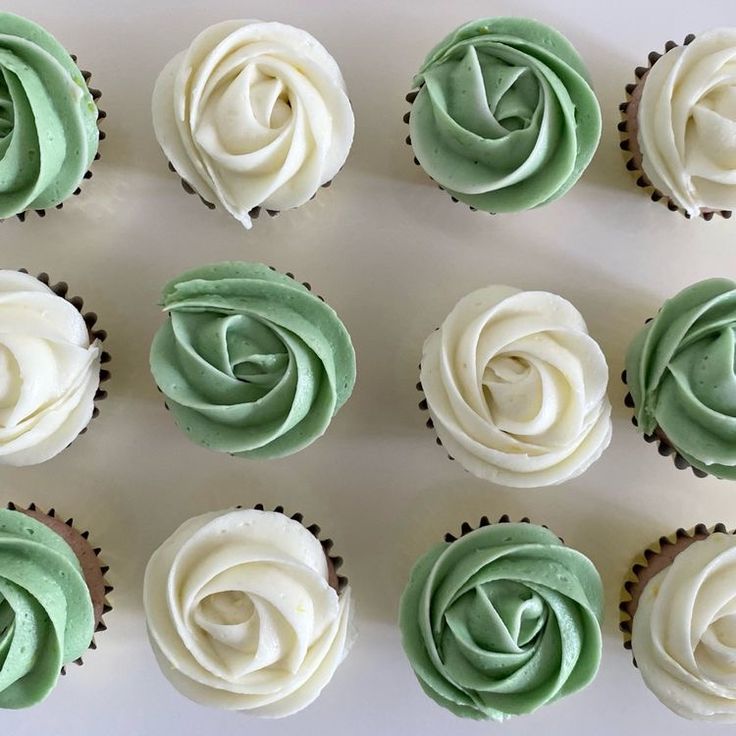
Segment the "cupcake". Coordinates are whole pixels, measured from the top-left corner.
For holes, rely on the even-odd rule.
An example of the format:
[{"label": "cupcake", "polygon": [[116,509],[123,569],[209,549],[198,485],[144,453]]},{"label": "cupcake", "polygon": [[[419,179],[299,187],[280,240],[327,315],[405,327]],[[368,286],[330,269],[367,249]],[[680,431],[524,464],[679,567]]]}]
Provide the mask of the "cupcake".
[{"label": "cupcake", "polygon": [[63,450],[80,434],[84,433],[89,423],[100,412],[94,404],[108,395],[99,385],[110,377],[109,371],[102,367],[110,358],[100,345],[106,337],[105,331],[94,329],[97,318],[94,313],[82,313],[83,301],[80,297],[67,297],[68,285],[63,282],[51,286],[47,273],[35,278],[24,271],[0,270],[0,464],[19,466],[34,465],[51,459]]},{"label": "cupcake", "polygon": [[324,47],[307,32],[282,23],[235,19],[211,26],[198,35],[187,49],[175,56],[160,73],[153,94],[153,121],[156,137],[173,170],[179,175],[186,191],[198,194],[208,207],[220,206],[248,229],[263,208],[271,215],[300,206],[315,196],[319,188],[328,185],[347,159],[354,135],[354,117],[340,68]]},{"label": "cupcake", "polygon": [[107,629],[102,616],[112,609],[105,597],[113,590],[104,579],[109,568],[99,562],[100,549],[89,545],[89,531],[79,532],[73,526],[73,520],[61,521],[53,509],[44,514],[33,503],[26,510],[11,503],[7,509],[0,509],[0,650],[2,657],[0,668],[0,708],[17,709],[33,706],[44,700],[55,687],[66,666],[73,662],[82,664],[82,656],[88,648],[95,648],[94,633]]},{"label": "cupcake", "polygon": [[736,724],[736,587],[734,575],[736,568],[736,538],[722,523],[708,529],[703,523],[688,531],[682,529],[647,548],[635,563],[626,580],[621,605],[621,624],[625,646],[631,650],[645,684],[662,703],[675,713],[689,719]]},{"label": "cupcake", "polygon": [[586,687],[597,674],[602,650],[601,628],[603,596],[601,579],[593,564],[579,552],[567,546],[548,529],[528,522],[510,523],[507,515],[492,525],[485,516],[476,530],[464,522],[459,539],[448,533],[444,542],[433,547],[415,564],[400,603],[400,626],[404,650],[424,692],[435,702],[460,717],[501,721],[513,716],[527,714]]},{"label": "cupcake", "polygon": [[488,213],[524,211],[558,199],[574,185],[592,159],[601,135],[601,112],[583,61],[568,40],[557,31],[536,21],[522,18],[492,18],[470,22],[455,30],[430,52],[413,81],[414,89],[406,98],[413,106],[405,118],[410,128],[409,139],[418,165],[456,200]]},{"label": "cupcake", "polygon": [[648,442],[658,442],[660,455],[673,455],[676,467],[683,469],[690,467],[700,478],[709,474],[719,478],[736,480],[736,426],[733,421],[736,402],[736,385],[734,378],[736,311],[736,283],[728,279],[715,278],[693,284],[666,301],[655,317],[647,322],[631,343],[626,358],[626,370],[622,376],[629,389],[625,404],[634,411],[633,423]]},{"label": "cupcake", "polygon": [[346,578],[336,575],[342,559],[328,555],[333,541],[319,539],[319,526],[304,527],[301,514],[286,517],[281,506],[271,513],[259,505],[252,509],[237,508],[205,514],[186,521],[154,552],[146,568],[144,583],[144,605],[149,637],[162,672],[180,693],[200,704],[274,718],[289,716],[312,703],[331,679],[352,644],[352,614],[351,591]]},{"label": "cupcake", "polygon": [[461,299],[442,324],[424,343],[418,388],[426,395],[418,406],[431,414],[427,426],[435,430],[438,443],[467,470],[479,478],[511,487],[538,487],[562,483],[583,473],[605,450],[611,439],[611,406],[607,397],[608,369],[604,354],[590,335],[581,314],[564,298],[547,292],[523,291],[507,286],[490,286],[478,290]]},{"label": "cupcake", "polygon": [[210,265],[182,274],[164,287],[162,304],[170,319],[158,330],[150,349],[151,372],[178,426],[198,445],[240,457],[273,458],[289,455],[305,448],[324,433],[332,419],[351,394],[355,380],[355,357],[349,334],[336,313],[311,291],[310,285],[297,283],[291,274],[283,275],[262,264],[234,262]]},{"label": "cupcake", "polygon": [[98,119],[106,116],[96,107],[99,91],[88,88],[90,73],[80,71],[75,60],[53,36],[33,21],[5,12],[0,12],[0,176],[0,220],[16,216],[22,221],[31,209],[43,216],[48,208],[61,206],[71,195],[79,193],[82,181],[92,176],[89,167],[98,156],[98,142],[104,135],[97,128]]},{"label": "cupcake", "polygon": [[736,116],[733,100],[736,94],[736,28],[718,28],[698,36],[688,35],[681,47],[670,40],[665,46],[665,53],[650,52],[648,66],[635,69],[636,82],[627,86],[627,100],[621,106],[623,120],[618,127],[623,132],[622,149],[627,152],[627,168],[634,173],[638,186],[646,190],[654,201],[663,201],[671,211],[679,211],[688,218],[700,217],[709,221],[716,213],[728,218],[736,205],[736,137],[733,132]]}]

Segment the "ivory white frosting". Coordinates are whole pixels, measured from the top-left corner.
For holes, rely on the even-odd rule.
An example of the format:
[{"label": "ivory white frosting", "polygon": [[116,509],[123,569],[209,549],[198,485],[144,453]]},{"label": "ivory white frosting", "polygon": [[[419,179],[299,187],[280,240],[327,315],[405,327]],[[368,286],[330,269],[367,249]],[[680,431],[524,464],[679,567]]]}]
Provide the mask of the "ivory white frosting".
[{"label": "ivory white frosting", "polygon": [[508,286],[489,286],[463,297],[443,323],[425,342],[420,376],[434,428],[448,453],[476,476],[507,486],[530,487],[557,484],[578,475],[590,466],[609,444],[611,433],[611,407],[606,394],[608,375],[606,360],[599,346],[589,335],[581,314],[564,298],[545,292],[523,292]]},{"label": "ivory white frosting", "polygon": [[667,707],[684,718],[736,723],[736,536],[715,532],[704,540],[696,542],[678,554],[672,564],[653,577],[645,586],[634,616],[632,631],[632,650],[640,672],[646,684]]},{"label": "ivory white frosting", "polygon": [[0,270],[0,463],[18,466],[32,465],[46,461],[65,449],[88,424],[92,417],[95,393],[98,387],[101,353],[98,344],[90,344],[88,329],[81,314],[75,307],[33,276],[9,270]]},{"label": "ivory white frosting", "polygon": [[280,23],[236,19],[211,26],[198,35],[189,47],[170,61],[159,75],[153,94],[153,120],[156,137],[166,155],[177,171],[204,199],[221,205],[247,228],[251,227],[250,211],[258,205],[274,211],[298,207],[312,198],[320,186],[331,180],[345,162],[353,140],[354,118],[339,66],[322,45],[306,31]]},{"label": "ivory white frosting", "polygon": [[675,47],[656,61],[645,78],[638,114],[638,141],[642,156],[643,170],[654,186],[693,216],[699,216],[703,210],[736,210],[736,28],[722,28],[703,33],[688,45]]},{"label": "ivory white frosting", "polygon": [[280,717],[290,715],[310,704],[330,680],[351,645],[351,593],[348,587],[339,594],[329,585],[327,559],[320,543],[303,525],[279,513],[246,509],[210,513],[188,520],[153,554],[147,566],[144,583],[144,604],[151,643],[164,674],[180,692],[196,702],[220,708],[247,711],[257,716]]}]

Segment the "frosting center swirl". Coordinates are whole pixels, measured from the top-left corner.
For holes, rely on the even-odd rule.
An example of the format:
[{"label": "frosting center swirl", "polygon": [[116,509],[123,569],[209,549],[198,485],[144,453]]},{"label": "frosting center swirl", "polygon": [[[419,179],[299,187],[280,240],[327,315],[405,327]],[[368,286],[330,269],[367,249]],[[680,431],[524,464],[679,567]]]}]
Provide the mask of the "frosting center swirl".
[{"label": "frosting center swirl", "polygon": [[731,723],[736,722],[736,595],[733,582],[736,571],[736,538],[731,534],[714,533],[705,539],[695,542],[677,555],[672,563],[648,582],[638,602],[632,629],[632,650],[639,669],[647,685],[664,704],[676,713],[686,718]]},{"label": "frosting center swirl", "polygon": [[337,64],[322,45],[307,32],[281,23],[240,20],[221,23],[206,29],[162,70],[153,94],[153,121],[158,142],[179,174],[206,200],[220,204],[247,228],[251,227],[251,211],[259,205],[275,211],[296,207],[308,201],[322,185],[331,180],[345,162],[353,139],[354,120],[344,81]]},{"label": "frosting center swirl", "polygon": [[690,44],[671,49],[654,64],[645,77],[638,115],[638,135],[643,170],[656,188],[668,195],[691,216],[698,216],[705,210],[736,210],[736,28],[714,29],[696,37]]},{"label": "frosting center swirl", "polygon": [[496,524],[480,528],[451,543],[439,544],[417,562],[401,601],[400,620],[403,646],[423,689],[438,703],[462,717],[502,719],[527,713],[586,686],[596,674],[601,654],[602,583],[595,568],[582,554],[563,545],[549,530],[531,524]]},{"label": "frosting center swirl", "polygon": [[559,198],[575,183],[589,163],[598,143],[601,127],[600,110],[581,59],[569,42],[555,30],[531,20],[516,18],[494,18],[467,23],[445,38],[428,56],[413,83],[419,88],[410,116],[410,136],[415,155],[427,173],[456,198],[476,208],[494,212],[516,211],[538,206]]},{"label": "frosting center swirl", "polygon": [[166,286],[163,301],[170,318],[153,339],[150,358],[152,374],[179,426],[199,445],[245,457],[278,457],[291,454],[310,444],[324,433],[332,418],[350,396],[355,380],[355,356],[348,332],[335,312],[303,285],[258,263],[221,263],[187,272]]},{"label": "frosting center swirl", "polygon": [[543,292],[522,292],[511,287],[491,286],[464,296],[443,323],[425,342],[420,377],[436,433],[449,453],[474,475],[502,484],[523,488],[559,483],[581,473],[599,457],[611,439],[611,407],[606,395],[608,369],[601,349],[589,335],[580,313],[568,302],[558,296]]},{"label": "frosting center swirl", "polygon": [[179,691],[197,702],[227,709],[244,710],[260,716],[281,717],[297,712],[312,702],[328,682],[350,647],[351,596],[349,586],[339,594],[330,585],[327,559],[319,541],[299,523],[279,513],[247,509],[206,514],[186,522],[154,553],[147,567],[144,584],[144,599],[149,633],[162,670]]},{"label": "frosting center swirl", "polygon": [[736,479],[736,376],[734,369],[736,358],[736,283],[727,279],[709,279],[690,286],[665,302],[658,314],[634,337],[626,358],[627,379],[633,400],[639,431],[649,436],[659,428],[682,456],[694,467],[718,477]]},{"label": "frosting center swirl", "polygon": [[0,270],[0,463],[21,466],[44,462],[65,449],[90,422],[94,408],[94,397],[99,385],[101,351],[98,342],[91,343],[88,329],[83,317],[74,306],[37,279],[25,273]]},{"label": "frosting center swirl", "polygon": [[0,708],[24,708],[42,701],[54,687],[60,675],[62,666],[79,658],[90,644],[94,631],[94,613],[89,591],[84,580],[80,564],[69,545],[58,535],[43,524],[19,512],[2,509],[0,513]]},{"label": "frosting center swirl", "polygon": [[57,40],[35,23],[9,13],[0,13],[0,220],[33,209],[45,209],[56,205],[68,197],[76,189],[93,160],[98,148],[99,134],[96,124],[98,111],[80,71],[68,53]]}]

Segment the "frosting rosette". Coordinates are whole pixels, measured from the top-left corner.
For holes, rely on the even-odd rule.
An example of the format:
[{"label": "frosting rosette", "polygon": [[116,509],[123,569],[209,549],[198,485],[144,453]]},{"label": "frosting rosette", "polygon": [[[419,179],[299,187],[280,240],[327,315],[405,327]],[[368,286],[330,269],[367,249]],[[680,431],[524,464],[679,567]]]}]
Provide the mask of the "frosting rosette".
[{"label": "frosting rosette", "polygon": [[81,72],[63,46],[45,30],[31,21],[9,13],[0,12],[0,219],[20,214],[30,209],[45,209],[59,204],[76,190],[97,153],[99,140],[97,125],[98,112]]},{"label": "frosting rosette", "polygon": [[644,77],[637,116],[638,144],[642,158],[642,169],[655,188],[669,197],[690,216],[695,217],[707,212],[736,209],[736,28],[720,28],[704,33],[685,45],[672,48],[655,62]]},{"label": "frosting rosette", "polygon": [[663,704],[679,715],[689,719],[736,723],[736,556],[736,538],[730,533],[712,533],[704,539],[696,541],[677,553],[672,562],[647,582],[638,601],[633,619],[631,644],[636,663],[645,683]]},{"label": "frosting rosette", "polygon": [[418,162],[434,180],[456,198],[474,208],[490,212],[508,212],[528,209],[553,201],[567,192],[580,177],[596,150],[601,135],[601,113],[583,61],[567,39],[557,31],[536,21],[520,18],[497,18],[474,21],[458,28],[431,51],[413,82],[418,89],[409,118],[411,144]]},{"label": "frosting rosette", "polygon": [[221,263],[189,271],[168,284],[163,291],[163,306],[170,318],[153,339],[150,357],[151,371],[178,425],[198,444],[242,457],[267,458],[286,456],[304,448],[323,434],[333,417],[351,394],[355,380],[355,356],[349,334],[336,313],[304,285],[259,263]]},{"label": "frosting rosette", "polygon": [[330,680],[351,645],[351,591],[347,586],[339,594],[330,584],[330,564],[319,540],[297,521],[280,513],[251,509],[239,509],[206,514],[187,521],[151,556],[144,580],[144,603],[150,639],[163,673],[182,694],[202,704],[267,717],[282,717],[295,713],[311,703]]},{"label": "frosting rosette", "polygon": [[626,378],[633,402],[638,430],[646,436],[663,433],[666,441],[694,468],[721,478],[736,479],[736,379],[734,372],[736,349],[736,283],[728,279],[714,278],[691,285],[666,301],[654,319],[647,323],[630,344],[626,360]]},{"label": "frosting rosette", "polygon": [[440,705],[461,717],[500,720],[528,713],[585,687],[596,675],[601,658],[602,580],[592,563],[578,551],[566,546],[546,528],[526,523],[503,523],[482,526],[454,541],[435,545],[416,563],[400,603],[400,625],[404,650],[424,692]]},{"label": "frosting rosette", "polygon": [[450,455],[476,476],[500,484],[517,487],[537,487],[561,483],[584,472],[603,452],[611,440],[611,406],[607,397],[608,367],[600,347],[589,335],[584,320],[574,306],[560,296],[545,292],[523,291],[507,286],[491,286],[475,291],[460,300],[439,328],[428,337],[424,345],[420,373],[421,385],[437,436]]},{"label": "frosting rosette", "polygon": [[1,509],[0,514],[0,707],[17,709],[32,706],[43,700],[56,685],[63,665],[78,659],[90,644],[94,633],[94,616],[92,600],[83,576],[80,563],[69,545],[57,534],[38,521],[16,511]]},{"label": "frosting rosette", "polygon": [[67,447],[90,422],[94,409],[94,398],[100,382],[101,349],[97,340],[91,341],[88,328],[83,317],[73,304],[53,292],[45,283],[25,273],[0,269],[0,463],[19,466],[41,463],[53,457]]},{"label": "frosting rosette", "polygon": [[251,228],[251,211],[260,206],[277,211],[298,207],[313,197],[321,186],[329,182],[345,163],[354,135],[354,117],[340,68],[324,47],[307,32],[282,23],[251,20],[233,20],[211,26],[198,35],[187,49],[172,59],[160,74],[153,93],[153,119],[156,136],[163,151],[180,176],[205,200],[220,205],[247,228]]}]

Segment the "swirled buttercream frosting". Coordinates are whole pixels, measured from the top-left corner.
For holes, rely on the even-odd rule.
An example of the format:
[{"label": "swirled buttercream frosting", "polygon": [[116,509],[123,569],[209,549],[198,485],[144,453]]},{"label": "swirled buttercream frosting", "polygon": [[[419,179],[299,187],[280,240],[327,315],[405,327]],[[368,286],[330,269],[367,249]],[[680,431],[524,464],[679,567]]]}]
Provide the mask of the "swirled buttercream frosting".
[{"label": "swirled buttercream frosting", "polygon": [[320,187],[331,180],[345,162],[353,140],[354,119],[343,78],[335,60],[319,42],[306,31],[281,23],[236,19],[211,26],[198,35],[188,48],[172,59],[160,74],[153,93],[153,123],[159,144],[179,175],[207,201],[219,204],[247,228],[252,227],[250,211],[259,206],[278,211],[298,207],[312,198]]},{"label": "swirled buttercream frosting", "polygon": [[88,329],[83,317],[75,307],[33,276],[15,271],[0,270],[0,463],[20,466],[41,463],[53,457],[67,447],[90,422],[94,408],[94,397],[100,382],[101,350],[96,340],[91,343]]},{"label": "swirled buttercream frosting", "polygon": [[61,537],[40,522],[17,511],[2,509],[0,513],[0,707],[17,709],[32,706],[43,700],[56,685],[63,666],[79,658],[90,644],[94,633],[93,604],[78,560],[71,548]]},{"label": "swirled buttercream frosting", "polygon": [[679,454],[693,467],[721,478],[736,479],[736,378],[734,374],[736,351],[736,283],[728,279],[714,278],[693,284],[666,301],[655,317],[639,332],[630,345],[626,359],[626,378],[633,401],[638,430],[648,436],[660,431]]},{"label": "swirled buttercream frosting", "polygon": [[34,22],[3,11],[0,15],[0,220],[33,209],[45,209],[59,204],[76,190],[97,153],[99,140],[97,125],[98,111],[82,75],[70,55],[56,39]]},{"label": "swirled buttercream frosting", "polygon": [[425,171],[442,187],[459,200],[477,209],[492,212],[520,211],[548,203],[564,195],[581,176],[597,148],[601,131],[601,113],[583,61],[567,39],[555,30],[536,21],[520,18],[492,18],[472,22],[458,28],[431,51],[413,81],[418,90],[410,115],[410,137],[415,156]]},{"label": "swirled buttercream frosting", "polygon": [[695,542],[677,554],[673,562],[647,582],[639,599],[633,619],[631,646],[638,668],[646,684],[662,703],[679,715],[689,719],[731,723],[736,723],[736,577],[736,536],[724,533],[713,533],[705,539]]},{"label": "swirled buttercream frosting", "polygon": [[527,713],[584,688],[596,676],[601,656],[602,582],[594,566],[583,554],[565,545],[548,529],[528,523],[483,526],[452,542],[434,546],[416,563],[400,604],[400,623],[403,647],[422,688],[436,702],[460,717],[500,720]]},{"label": "swirled buttercream frosting", "polygon": [[153,339],[150,356],[152,373],[177,423],[192,440],[205,447],[243,457],[266,458],[286,456],[307,446],[324,433],[332,418],[350,396],[355,380],[355,357],[349,334],[336,313],[302,284],[263,265],[251,263],[220,263],[185,273],[164,287],[163,307],[170,317]]},{"label": "swirled buttercream frosting", "polygon": [[707,211],[736,209],[736,28],[720,28],[703,33],[688,44],[672,48],[655,62],[644,79],[637,116],[638,142],[642,157],[642,168],[654,187],[671,199],[691,216],[696,217]]},{"label": "swirled buttercream frosting", "polygon": [[144,602],[150,639],[163,673],[182,694],[204,705],[247,712],[262,717],[284,717],[309,705],[328,683],[351,645],[351,592],[348,586],[339,595],[329,583],[328,561],[320,542],[298,522],[277,512],[243,509],[205,514],[187,521],[154,553],[147,566],[144,583]]},{"label": "swirled buttercream frosting", "polygon": [[499,484],[517,487],[535,487],[557,484],[579,475],[598,459],[611,440],[611,406],[607,397],[608,369],[602,350],[589,334],[581,314],[564,298],[547,292],[525,292],[508,286],[491,286],[475,291],[460,300],[439,328],[429,336],[424,345],[419,377],[436,433],[449,454],[474,475]]}]

